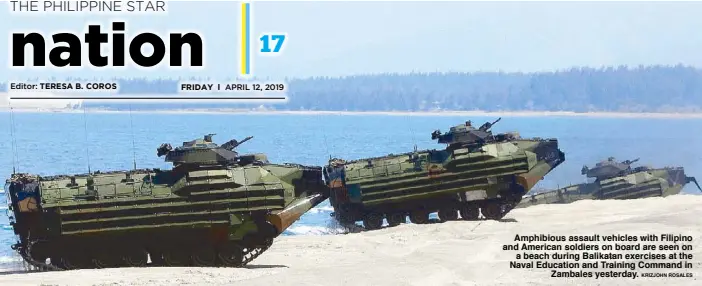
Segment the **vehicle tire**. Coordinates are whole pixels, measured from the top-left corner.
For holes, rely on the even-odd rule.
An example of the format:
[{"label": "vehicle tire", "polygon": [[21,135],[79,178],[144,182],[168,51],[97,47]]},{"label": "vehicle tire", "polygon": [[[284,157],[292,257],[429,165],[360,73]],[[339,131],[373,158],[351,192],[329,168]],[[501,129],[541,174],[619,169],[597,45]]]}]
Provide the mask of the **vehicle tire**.
[{"label": "vehicle tire", "polygon": [[410,213],[410,221],[415,224],[425,224],[429,222],[429,214],[427,211],[421,210],[415,210]]},{"label": "vehicle tire", "polygon": [[461,207],[460,212],[461,218],[464,220],[472,221],[477,220],[479,219],[480,211],[480,209],[475,204],[471,203],[467,203]]},{"label": "vehicle tire", "polygon": [[458,219],[458,213],[456,209],[454,208],[449,208],[440,209],[438,213],[439,218],[442,222],[459,220]]},{"label": "vehicle tire", "polygon": [[397,226],[406,221],[406,215],[403,213],[393,213],[389,214],[386,214],[386,218],[388,222],[388,225],[391,227]]},{"label": "vehicle tire", "polygon": [[379,229],[382,227],[383,217],[381,214],[375,213],[370,213],[365,216],[365,217],[363,221],[364,227],[368,230],[372,230]]},{"label": "vehicle tire", "polygon": [[497,220],[501,219],[504,215],[502,212],[502,209],[500,204],[496,202],[492,202],[485,204],[481,209],[483,216],[487,219],[493,220]]}]

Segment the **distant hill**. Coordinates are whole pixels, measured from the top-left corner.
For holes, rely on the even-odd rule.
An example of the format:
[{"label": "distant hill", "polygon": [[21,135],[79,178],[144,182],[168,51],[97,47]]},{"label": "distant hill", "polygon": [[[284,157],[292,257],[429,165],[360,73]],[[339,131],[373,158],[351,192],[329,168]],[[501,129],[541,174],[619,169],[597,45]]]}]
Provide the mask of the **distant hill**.
[{"label": "distant hill", "polygon": [[[531,73],[509,73],[491,72],[469,73],[423,73],[360,75],[336,78],[322,77],[288,80],[289,103],[272,105],[265,108],[280,110],[379,111],[481,110],[488,111],[567,111],[582,112],[595,111],[640,112],[702,112],[702,70],[685,66],[674,66],[579,68],[555,72]],[[119,79],[121,94],[172,94],[177,92],[177,79]],[[163,109],[182,108],[183,104],[165,104],[132,104],[132,109]],[[87,106],[114,109],[123,109],[127,106],[123,104],[89,102]],[[249,108],[253,106],[216,103],[218,104],[198,104],[198,108],[237,107]],[[0,89],[6,90],[6,84],[1,84]]]}]

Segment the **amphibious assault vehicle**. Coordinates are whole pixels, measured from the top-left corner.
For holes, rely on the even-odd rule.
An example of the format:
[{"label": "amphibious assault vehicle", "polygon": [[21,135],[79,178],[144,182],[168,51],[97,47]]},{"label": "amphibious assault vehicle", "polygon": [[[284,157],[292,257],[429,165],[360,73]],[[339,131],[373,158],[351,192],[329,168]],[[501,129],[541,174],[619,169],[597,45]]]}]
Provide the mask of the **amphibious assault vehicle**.
[{"label": "amphibious assault vehicle", "polygon": [[542,178],[565,160],[565,154],[559,150],[557,139],[521,138],[517,132],[494,134],[489,130],[499,119],[494,122],[487,122],[478,128],[474,128],[470,121],[451,128],[449,132],[442,134],[438,129],[432,133],[432,139],[448,145],[445,149],[417,151],[396,155],[348,161],[333,158],[324,169],[325,180],[331,188],[330,201],[334,209],[333,217],[343,225],[350,225],[362,220],[365,229],[377,229],[382,227],[384,217],[390,227],[406,222],[407,214],[412,223],[420,224],[429,222],[429,214],[437,211],[440,221],[458,220],[458,213],[465,220],[478,220],[480,212],[487,219],[500,219],[520,202],[521,198]]},{"label": "amphibious assault vehicle", "polygon": [[643,166],[631,169],[631,165],[640,159],[617,162],[615,158],[611,157],[598,163],[591,169],[586,166],[582,167],[581,174],[594,180],[593,182],[574,185],[559,189],[526,196],[517,207],[525,207],[538,204],[561,203],[570,203],[577,200],[588,199],[604,200],[609,199],[631,199],[678,194],[687,183],[693,182],[702,191],[699,185],[694,177],[687,177],[682,167],[651,168]]},{"label": "amphibious assault vehicle", "polygon": [[115,267],[146,267],[149,256],[152,265],[175,266],[216,266],[239,267],[246,264],[268,249],[274,239],[307,211],[328,198],[328,187],[322,182],[322,168],[290,164],[269,164],[265,154],[240,155],[233,149],[252,137],[239,142],[232,140],[220,146],[212,142],[212,133],[201,139],[185,142],[174,150],[170,144],[162,144],[157,150],[157,155],[174,164],[171,170],[152,169],[44,177],[30,174],[13,174],[6,187],[11,213],[10,221],[19,241],[12,247],[31,265],[43,270]]}]

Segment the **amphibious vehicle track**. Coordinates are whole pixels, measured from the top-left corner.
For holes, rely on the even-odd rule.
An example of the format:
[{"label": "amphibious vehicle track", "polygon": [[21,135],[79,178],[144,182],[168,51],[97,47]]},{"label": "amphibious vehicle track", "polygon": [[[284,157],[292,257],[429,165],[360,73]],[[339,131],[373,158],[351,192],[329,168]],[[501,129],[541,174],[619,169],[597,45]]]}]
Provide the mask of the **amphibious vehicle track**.
[{"label": "amphibious vehicle track", "polygon": [[[31,250],[31,245],[25,249],[23,249],[18,251],[22,257],[25,263],[24,265],[26,272],[41,272],[58,271],[62,271],[71,270],[55,266],[57,265],[48,264],[45,262],[40,262],[32,259],[29,253]],[[272,239],[266,243],[266,246],[262,247],[253,248],[244,250],[243,259],[241,264],[232,268],[240,268],[244,267],[249,263],[255,259],[269,249],[272,244]],[[156,264],[152,262],[146,267],[162,267],[166,265],[162,265]],[[217,265],[216,267],[224,267],[221,265]],[[231,267],[233,266],[223,266],[225,267]],[[121,268],[120,266],[115,268]],[[96,266],[95,268],[100,268]]]},{"label": "amphibious vehicle track", "polygon": [[[491,211],[495,213],[483,214],[481,218],[482,208],[476,208],[471,211],[464,209],[458,212],[461,215],[438,215],[439,219],[429,219],[425,221],[417,222],[411,222],[418,224],[443,223],[449,221],[457,221],[461,220],[468,221],[475,221],[477,222],[489,220],[495,220],[500,221],[511,211],[516,208],[521,200],[520,198],[514,198],[511,200],[506,200],[499,204],[500,208],[498,214],[496,209],[485,210],[486,212]],[[397,226],[402,223],[397,221],[405,222],[408,216],[410,217],[410,221],[412,221],[411,214],[409,215],[405,214],[402,219],[390,218],[394,222],[382,227],[376,223],[377,227],[373,228],[369,228],[365,227],[365,222],[361,227],[353,222],[346,222],[340,224],[346,228],[364,231],[369,231],[381,228],[388,228]],[[389,214],[381,217],[381,225],[382,223],[382,218],[388,219]],[[336,215],[333,212],[331,216]]]}]

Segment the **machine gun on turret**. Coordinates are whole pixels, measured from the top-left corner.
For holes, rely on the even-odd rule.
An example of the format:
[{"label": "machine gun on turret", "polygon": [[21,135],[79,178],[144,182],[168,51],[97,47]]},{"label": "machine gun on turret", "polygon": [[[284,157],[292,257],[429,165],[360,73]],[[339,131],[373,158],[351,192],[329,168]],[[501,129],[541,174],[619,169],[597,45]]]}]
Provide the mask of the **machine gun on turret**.
[{"label": "machine gun on turret", "polygon": [[240,145],[244,143],[253,138],[253,136],[249,136],[240,141],[238,141],[235,139],[233,139],[221,145],[221,148],[231,151],[236,148]]},{"label": "machine gun on turret", "polygon": [[494,124],[498,123],[501,119],[501,117],[496,120],[490,123],[491,122],[487,122],[480,126],[478,130],[485,132],[487,132]]}]

